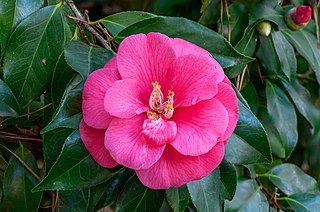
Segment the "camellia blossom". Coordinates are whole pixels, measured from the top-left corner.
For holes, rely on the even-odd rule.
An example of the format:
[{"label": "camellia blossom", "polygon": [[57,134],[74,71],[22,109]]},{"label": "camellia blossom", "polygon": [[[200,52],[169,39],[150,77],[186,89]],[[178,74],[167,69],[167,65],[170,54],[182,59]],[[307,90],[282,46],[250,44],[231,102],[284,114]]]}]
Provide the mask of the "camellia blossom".
[{"label": "camellia blossom", "polygon": [[83,119],[80,124],[80,134],[85,146],[97,163],[106,168],[114,167],[119,164],[134,170],[142,183],[146,186],[153,189],[166,189],[170,187],[178,187],[193,180],[198,180],[212,172],[220,163],[223,159],[225,146],[236,125],[238,118],[238,104],[236,95],[218,62],[212,58],[209,52],[193,44],[178,38],[173,39],[159,33],[132,35],[123,40],[119,47],[117,55],[113,58],[102,68],[91,73],[84,85],[82,106],[83,112]]},{"label": "camellia blossom", "polygon": [[312,10],[310,6],[306,6],[302,5],[302,6],[295,7],[289,10],[286,16],[286,19],[285,19],[288,26],[293,30],[297,30],[302,28],[308,24],[310,19],[311,19]]}]

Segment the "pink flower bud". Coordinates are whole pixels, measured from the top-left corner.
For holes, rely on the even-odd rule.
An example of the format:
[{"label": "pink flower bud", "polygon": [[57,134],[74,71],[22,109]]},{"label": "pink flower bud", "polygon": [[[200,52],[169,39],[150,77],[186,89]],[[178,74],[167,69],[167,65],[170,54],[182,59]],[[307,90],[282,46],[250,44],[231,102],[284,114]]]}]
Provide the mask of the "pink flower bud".
[{"label": "pink flower bud", "polygon": [[312,13],[311,7],[307,6],[298,6],[298,7],[290,9],[286,16],[286,22],[289,28],[290,28],[293,30],[298,30],[302,28],[307,25],[311,17],[311,13]]}]

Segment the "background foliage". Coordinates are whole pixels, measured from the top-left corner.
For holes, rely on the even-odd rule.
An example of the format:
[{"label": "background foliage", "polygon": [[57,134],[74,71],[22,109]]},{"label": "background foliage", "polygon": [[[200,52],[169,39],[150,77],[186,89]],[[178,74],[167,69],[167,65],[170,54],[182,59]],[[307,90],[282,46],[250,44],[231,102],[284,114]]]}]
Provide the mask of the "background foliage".
[{"label": "background foliage", "polygon": [[[320,69],[318,0],[294,0],[290,1],[270,0],[207,0],[197,1],[187,0],[77,1],[77,8],[71,1],[47,0],[0,1],[0,43],[1,47],[0,92],[0,210],[19,211],[55,210],[66,211],[94,211],[105,208],[123,211],[320,211],[320,197],[318,181],[320,177],[320,122],[319,97]],[[81,117],[81,95],[84,81],[91,72],[103,66],[115,53],[120,42],[127,36],[137,33],[146,33],[156,31],[172,37],[180,37],[208,50],[223,67],[227,75],[233,82],[239,101],[239,122],[227,145],[224,159],[220,166],[204,179],[191,182],[179,188],[171,188],[167,190],[151,190],[142,185],[132,170],[121,167],[104,169],[97,165],[85,148],[79,136],[78,128]],[[304,4],[313,7],[313,18],[303,30],[291,31],[284,21],[284,15],[291,7]],[[260,35],[255,28],[262,21],[270,21],[272,29],[269,36]],[[90,13],[82,10],[89,9]]]}]

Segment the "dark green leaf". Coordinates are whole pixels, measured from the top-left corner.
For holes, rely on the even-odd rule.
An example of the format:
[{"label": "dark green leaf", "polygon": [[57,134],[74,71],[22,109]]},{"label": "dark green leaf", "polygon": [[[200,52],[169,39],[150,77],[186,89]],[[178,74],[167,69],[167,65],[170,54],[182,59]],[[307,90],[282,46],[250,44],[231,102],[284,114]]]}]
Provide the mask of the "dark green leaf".
[{"label": "dark green leaf", "polygon": [[256,117],[250,110],[246,102],[241,96],[238,92],[239,117],[236,129],[235,130],[231,137],[230,137],[226,147],[225,158],[229,162],[237,164],[243,164],[266,163],[270,163],[272,160],[270,148],[267,135],[261,123]]},{"label": "dark green leaf", "polygon": [[254,114],[257,114],[258,110],[258,96],[257,91],[254,85],[250,80],[241,90],[241,94],[247,102],[250,107],[250,108]]},{"label": "dark green leaf", "polygon": [[207,26],[211,26],[212,25],[218,21],[220,16],[220,0],[210,0],[210,2],[208,6],[206,7],[201,16],[198,22],[203,25]]},{"label": "dark green leaf", "polygon": [[50,6],[43,8],[24,19],[14,31],[9,40],[8,47],[4,59],[4,77],[7,84],[12,90],[20,103],[28,103],[37,98],[44,92],[51,80],[53,70],[60,53],[62,50],[65,43],[64,16],[58,6]]},{"label": "dark green leaf", "polygon": [[84,210],[87,206],[87,201],[89,194],[88,189],[81,189],[81,190],[61,191],[59,191],[59,197],[63,202],[63,207],[59,208],[59,211],[63,212],[67,212],[74,211],[74,212],[79,211],[79,212]]},{"label": "dark green leaf", "polygon": [[222,201],[220,195],[220,183],[221,185],[220,177],[220,173],[219,169],[215,169],[212,173],[205,177],[200,180],[192,181],[187,184],[188,189],[191,197],[192,202],[197,209],[197,210],[202,212],[217,211],[221,211],[222,209]]},{"label": "dark green leaf", "polygon": [[297,63],[295,53],[293,48],[282,33],[283,32],[277,31],[272,31],[271,35],[275,49],[276,52],[280,62],[281,68],[281,69],[288,78],[290,80],[292,80],[295,76],[297,69]]},{"label": "dark green leaf", "polygon": [[58,128],[61,127],[69,128],[74,129],[78,129],[81,118],[82,118],[81,109],[82,94],[83,82],[80,76],[77,76],[66,89],[60,105],[50,123],[44,128],[43,128],[41,132],[42,134]]},{"label": "dark green leaf", "polygon": [[29,2],[31,1],[25,0],[4,0],[0,2],[0,45],[5,48],[7,40],[9,36],[15,27],[24,19],[28,16],[42,7],[44,2],[43,0],[36,0]]},{"label": "dark green leaf", "polygon": [[167,190],[166,191],[166,196],[168,203],[173,210],[175,212],[184,212],[189,203],[190,199],[190,195],[188,189],[186,185],[184,185],[178,188],[171,188]]},{"label": "dark green leaf", "polygon": [[0,117],[11,116],[17,116],[19,111],[19,106],[17,101],[14,95],[9,87],[0,79]]},{"label": "dark green leaf", "polygon": [[203,13],[207,7],[208,7],[212,0],[201,0],[202,2],[202,6],[200,12]]},{"label": "dark green leaf", "polygon": [[[4,177],[3,182],[3,189],[6,200],[6,204],[10,212],[11,211],[37,211],[41,200],[42,192],[31,193],[31,190],[38,182],[36,178],[13,156],[12,156],[7,167]],[[36,174],[39,174],[37,163],[31,152],[27,149],[21,145],[15,152]]]},{"label": "dark green leaf", "polygon": [[268,82],[266,87],[267,109],[272,124],[274,125],[278,132],[282,142],[282,145],[285,149],[285,157],[289,157],[295,147],[297,143],[298,138],[297,125],[297,119],[295,110],[292,104],[282,90],[278,87],[270,82]]},{"label": "dark green leaf", "polygon": [[114,55],[114,53],[106,49],[102,48],[95,47],[89,46],[86,44],[80,41],[72,40],[74,41],[69,42],[64,51],[66,61],[71,67],[81,75],[83,79],[86,79],[89,74],[93,71],[103,67],[107,61],[108,62]]},{"label": "dark green leaf", "polygon": [[[258,39],[257,33],[254,26],[250,30],[246,30],[245,33],[244,37],[239,41],[235,48],[240,52],[246,55],[251,57],[254,53],[257,45],[257,37]],[[231,78],[233,78],[237,76],[242,72],[245,67],[245,65],[237,65],[237,66],[227,69],[226,74],[228,76]]]},{"label": "dark green leaf", "polygon": [[67,86],[75,75],[75,71],[67,64],[65,60],[64,54],[63,51],[61,55],[60,55],[56,65],[53,72],[53,76],[51,84],[51,97],[54,110],[55,108],[56,110],[58,106],[65,90]]},{"label": "dark green leaf", "polygon": [[119,33],[115,38],[121,40],[130,35],[139,33],[160,32],[165,34],[173,38],[178,37],[184,39],[193,43],[209,51],[212,55],[220,64],[224,68],[233,66],[239,64],[244,64],[253,60],[245,56],[236,51],[226,40],[223,36],[197,23],[190,20],[184,18],[174,17],[163,17],[159,16],[159,17],[150,18],[136,23],[126,28]]},{"label": "dark green leaf", "polygon": [[284,86],[285,85],[288,92],[292,100],[301,114],[308,120],[311,125],[315,130],[315,131],[319,131],[320,127],[320,116],[319,109],[315,107],[315,104],[314,104],[311,96],[308,90],[300,84],[297,80],[292,80],[294,81],[288,82],[283,81]]},{"label": "dark green leaf", "polygon": [[320,211],[320,195],[318,195],[307,193],[298,193],[300,194],[295,194],[288,197],[284,197],[284,198],[287,202],[294,210],[294,211],[301,212],[307,211],[310,212],[316,212]]},{"label": "dark green leaf", "polygon": [[66,190],[79,189],[88,187],[96,185],[100,183],[104,182],[112,176],[109,170],[103,168],[96,163],[89,154],[80,138],[79,132],[75,130],[66,140],[58,159],[53,166],[46,177],[33,189],[34,191],[47,190]]},{"label": "dark green leaf", "polygon": [[62,149],[64,143],[68,136],[74,131],[73,129],[63,128],[58,128],[54,130],[46,133],[45,133],[43,137],[44,137],[43,146],[44,156],[46,167],[47,172],[49,171],[58,158]]},{"label": "dark green leaf", "polygon": [[131,169],[122,168],[116,173],[115,174],[112,178],[105,182],[96,186],[92,187],[89,189],[89,193],[88,204],[86,210],[87,212],[96,211],[106,206],[111,204],[116,201],[117,198],[125,184],[125,183],[134,173]]},{"label": "dark green leaf", "polygon": [[296,165],[287,163],[288,164],[282,164],[274,167],[266,174],[264,175],[268,176],[269,180],[287,195],[292,195],[298,193],[304,193],[304,192],[308,193],[319,194],[319,189],[317,185],[317,181],[313,178],[310,176],[306,174],[298,167]]},{"label": "dark green leaf", "polygon": [[223,160],[219,166],[215,171],[218,171],[219,168],[220,175],[220,179],[221,183],[219,183],[220,185],[220,194],[222,199],[232,200],[236,190],[237,180],[237,176],[236,171],[234,165],[233,165],[225,160]]},{"label": "dark green leaf", "polygon": [[236,211],[241,212],[262,211],[269,211],[269,205],[268,201],[266,197],[262,192],[255,181],[250,179],[251,180],[246,180],[238,182],[238,183],[235,195],[232,201],[225,201],[225,211],[227,212]]},{"label": "dark green leaf", "polygon": [[122,211],[137,211],[141,212],[146,211],[146,212],[151,211],[157,211],[160,209],[164,199],[165,191],[163,190],[152,190],[142,185],[138,178],[134,175],[134,176],[130,178],[128,182],[126,184],[116,204],[117,211],[121,212]]},{"label": "dark green leaf", "polygon": [[129,11],[125,12],[122,12],[111,15],[99,20],[98,22],[102,23],[108,30],[113,36],[117,35],[118,33],[127,27],[133,24],[138,22],[149,18],[155,17],[157,16],[153,14],[140,11]]},{"label": "dark green leaf", "polygon": [[282,30],[283,33],[293,45],[300,54],[307,60],[314,71],[315,71],[318,82],[320,85],[320,52],[317,46],[317,42],[316,37],[312,34],[304,30],[299,30],[295,31],[289,30]]}]

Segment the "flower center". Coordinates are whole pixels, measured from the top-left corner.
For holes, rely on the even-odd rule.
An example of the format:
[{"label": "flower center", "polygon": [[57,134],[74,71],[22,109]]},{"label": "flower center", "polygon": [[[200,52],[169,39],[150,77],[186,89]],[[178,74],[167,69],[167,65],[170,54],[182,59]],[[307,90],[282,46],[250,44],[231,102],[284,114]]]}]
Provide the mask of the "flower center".
[{"label": "flower center", "polygon": [[157,81],[154,82],[152,82],[153,90],[151,93],[149,100],[149,107],[152,109],[147,112],[148,118],[153,120],[157,120],[162,116],[166,118],[166,119],[170,119],[172,117],[174,110],[173,106],[174,100],[173,102],[174,92],[170,90],[168,90],[167,101],[163,102],[164,98],[163,94],[161,90],[161,87]]}]

